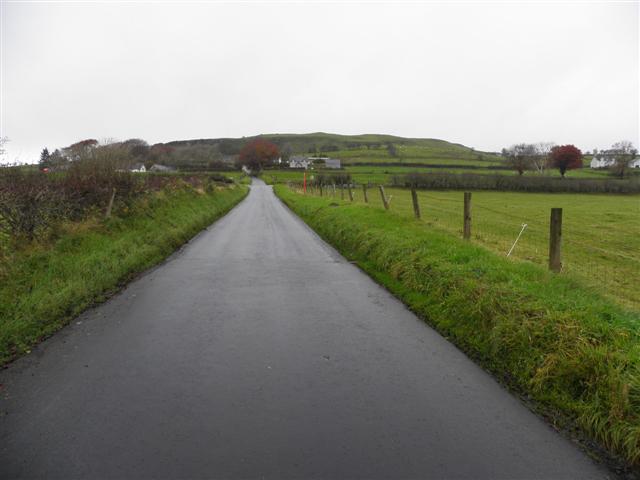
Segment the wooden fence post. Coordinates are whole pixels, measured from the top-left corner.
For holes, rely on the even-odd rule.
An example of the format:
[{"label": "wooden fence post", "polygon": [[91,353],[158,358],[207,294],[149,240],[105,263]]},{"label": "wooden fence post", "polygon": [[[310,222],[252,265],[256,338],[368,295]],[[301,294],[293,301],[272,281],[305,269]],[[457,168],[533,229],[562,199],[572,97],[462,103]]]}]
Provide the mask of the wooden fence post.
[{"label": "wooden fence post", "polygon": [[344,185],[342,182],[341,187],[341,200],[344,200]]},{"label": "wooden fence post", "polygon": [[350,201],[353,202],[354,198],[353,195],[351,182],[350,184],[349,182],[348,187],[348,193]]},{"label": "wooden fence post", "polygon": [[549,269],[554,272],[558,273],[562,270],[561,253],[562,227],[562,208],[551,208],[550,225],[549,250]]},{"label": "wooden fence post", "polygon": [[323,187],[321,183],[319,186],[319,193],[322,198],[323,195]]},{"label": "wooden fence post", "polygon": [[420,210],[418,200],[417,193],[415,188],[411,188],[411,192],[413,205],[414,214],[417,219],[420,219],[421,215],[420,214]]},{"label": "wooden fence post", "polygon": [[469,240],[471,237],[471,192],[464,192],[464,217],[463,238]]},{"label": "wooden fence post", "polygon": [[367,203],[368,203],[367,185],[363,183],[362,187],[363,189],[363,194],[364,202]]},{"label": "wooden fence post", "polygon": [[332,184],[333,190],[333,197],[337,196],[336,195],[336,187],[335,183]]},{"label": "wooden fence post", "polygon": [[105,215],[105,218],[110,218],[112,211],[113,206],[116,193],[116,188],[114,187],[109,201]]},{"label": "wooden fence post", "polygon": [[379,185],[379,189],[384,207],[387,210],[389,210],[389,204],[385,194],[384,187],[381,185]]}]

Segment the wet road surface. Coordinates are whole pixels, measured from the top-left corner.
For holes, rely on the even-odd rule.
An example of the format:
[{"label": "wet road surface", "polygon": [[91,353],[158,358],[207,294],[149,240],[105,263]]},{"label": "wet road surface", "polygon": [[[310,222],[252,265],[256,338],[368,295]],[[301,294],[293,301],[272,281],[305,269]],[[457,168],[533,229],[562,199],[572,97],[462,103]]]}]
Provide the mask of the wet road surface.
[{"label": "wet road surface", "polygon": [[403,305],[329,247],[274,197],[271,188],[258,181],[245,201],[156,269],[150,270],[105,304],[89,311],[0,374],[0,478],[471,478],[607,478],[607,473],[528,410],[469,359],[413,315]]}]

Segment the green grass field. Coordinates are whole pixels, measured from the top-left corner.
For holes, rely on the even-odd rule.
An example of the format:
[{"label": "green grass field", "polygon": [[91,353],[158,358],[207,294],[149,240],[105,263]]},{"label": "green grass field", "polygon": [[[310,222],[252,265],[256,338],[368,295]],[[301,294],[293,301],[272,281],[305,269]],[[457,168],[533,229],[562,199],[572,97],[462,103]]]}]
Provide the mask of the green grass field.
[{"label": "green grass field", "polygon": [[[374,183],[382,183],[375,180],[380,179],[384,180],[387,185],[393,175],[405,175],[409,173],[469,173],[495,175],[517,175],[516,171],[503,169],[475,168],[434,168],[427,165],[418,167],[390,166],[378,166],[348,165],[344,167],[344,171],[357,176],[362,179]],[[567,173],[567,177],[584,178],[611,178],[608,172],[603,170],[593,170],[585,168],[571,171]],[[560,177],[560,173],[556,170],[548,170],[544,176],[556,177]],[[524,176],[540,176],[536,172],[526,172]]]},{"label": "green grass field", "polygon": [[[640,311],[640,196],[615,195],[522,193],[481,191],[472,193],[472,241],[500,255],[506,255],[524,224],[528,225],[511,255],[513,260],[545,265],[548,260],[548,238],[550,208],[563,207],[563,275],[574,276],[620,304]],[[459,237],[462,233],[463,191],[418,191],[422,217],[421,222],[426,227],[433,227]],[[410,192],[404,189],[386,188],[386,194],[391,197],[391,210],[404,217],[413,217],[413,210]],[[368,189],[369,205],[373,208],[383,209],[381,197],[377,188]],[[363,191],[354,189],[356,203],[363,203]]]},{"label": "green grass field", "polygon": [[[346,164],[342,170],[328,170],[316,169],[307,171],[307,178],[323,173],[332,173],[336,174],[349,173],[355,183],[366,183],[390,185],[394,176],[401,176],[411,173],[464,173],[494,175],[506,175],[513,176],[517,174],[515,171],[499,169],[479,168],[435,168],[427,166],[385,166]],[[302,181],[303,175],[302,170],[282,169],[269,169],[262,172],[262,178],[269,183],[285,183],[289,181]],[[611,179],[610,173],[604,170],[593,170],[585,168],[567,172],[567,178],[578,178]],[[558,170],[549,170],[545,175],[552,177],[560,177]],[[539,176],[533,172],[527,172],[524,176]],[[454,165],[460,162],[449,161]]]},{"label": "green grass field", "polygon": [[[426,220],[417,221],[410,217],[407,192],[392,189],[391,213],[374,205],[296,193],[282,184],[274,187],[279,197],[326,240],[406,303],[410,308],[514,390],[532,400],[535,408],[557,426],[573,430],[577,427],[616,455],[635,465],[640,464],[640,314],[620,305],[634,303],[627,285],[623,297],[608,289],[610,296],[619,298],[620,302],[614,302],[586,283],[587,278],[569,274],[553,274],[543,266],[531,262],[507,259],[504,254],[509,243],[517,234],[521,221],[529,221],[535,230],[545,230],[549,206],[564,206],[566,217],[565,232],[575,230],[571,236],[637,260],[637,223],[632,227],[625,225],[633,215],[624,208],[637,206],[638,197],[564,196],[519,195],[498,193],[476,194],[474,199],[475,236],[472,242],[459,239],[458,230],[461,222],[460,193],[420,195]],[[637,283],[637,271],[621,258],[612,260],[614,268],[623,268]],[[543,249],[539,239],[521,249],[520,256]],[[574,257],[585,262],[584,254]]]},{"label": "green grass field", "polygon": [[386,147],[366,148],[358,148],[327,152],[329,156],[342,159],[345,164],[372,163],[414,163],[444,165],[448,164],[477,166],[500,165],[500,159],[496,155],[473,151],[465,147],[458,147],[452,144],[438,148],[427,146],[414,146],[396,145],[396,156],[391,155]]},{"label": "green grass field", "polygon": [[138,200],[128,212],[115,215],[108,220],[93,218],[60,226],[57,238],[51,243],[33,243],[14,253],[9,264],[0,266],[0,366],[15,356],[27,351],[31,346],[60,328],[90,305],[103,300],[138,273],[160,262],[177,248],[230,209],[246,195],[247,187],[233,186],[216,187],[214,191],[200,192],[187,188],[176,191],[155,193]]}]

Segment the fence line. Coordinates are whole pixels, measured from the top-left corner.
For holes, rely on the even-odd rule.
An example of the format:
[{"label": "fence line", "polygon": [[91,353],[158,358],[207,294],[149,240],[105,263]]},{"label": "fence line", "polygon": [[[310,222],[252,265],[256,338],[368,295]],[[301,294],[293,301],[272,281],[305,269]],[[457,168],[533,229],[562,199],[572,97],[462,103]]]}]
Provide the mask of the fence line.
[{"label": "fence line", "polygon": [[[483,238],[489,242],[487,247],[503,254],[511,247],[523,224],[527,223],[527,228],[522,232],[511,256],[541,264],[549,260],[549,245],[550,223],[543,213],[520,215],[509,212],[484,204],[481,197],[474,199],[474,213],[472,217],[474,238]],[[579,241],[567,236],[566,231],[562,238],[562,272],[572,272],[581,276],[586,282],[595,286],[629,284],[624,278],[626,274],[619,272],[619,268],[609,264],[619,259],[630,261],[635,265],[640,263],[640,259],[627,254]],[[439,216],[461,219],[459,224],[444,219],[440,224],[444,230],[460,234],[464,232],[463,215],[464,197],[461,191],[458,198],[442,197],[426,193],[419,190],[417,200],[421,218],[424,222],[440,221]],[[398,204],[403,212],[410,215],[413,198],[411,193],[406,199],[403,195],[392,204],[388,201],[391,197],[380,187],[380,199],[372,201],[371,197],[367,203],[391,210]],[[492,213],[494,217],[485,217],[482,212]],[[576,253],[581,251],[595,253],[593,255]],[[590,260],[598,254],[601,261]],[[576,258],[577,254],[581,260],[571,261],[566,259]],[[363,201],[358,198],[354,201],[364,204],[364,189]],[[509,231],[513,231],[513,237],[509,236]],[[340,186],[343,191],[347,185]],[[417,216],[415,206],[413,212]]]}]

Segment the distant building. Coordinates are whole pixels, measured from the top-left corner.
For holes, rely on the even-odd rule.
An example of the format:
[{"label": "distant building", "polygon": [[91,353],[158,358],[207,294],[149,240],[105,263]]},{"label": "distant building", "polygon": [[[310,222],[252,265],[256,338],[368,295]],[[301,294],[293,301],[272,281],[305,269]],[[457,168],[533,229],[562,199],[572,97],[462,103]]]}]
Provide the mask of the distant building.
[{"label": "distant building", "polygon": [[142,173],[146,172],[146,167],[141,163],[136,163],[131,166],[130,165],[129,171],[131,172]]},{"label": "distant building", "polygon": [[314,164],[330,169],[341,169],[341,160],[325,157],[315,157],[317,156],[308,157],[297,155],[299,156],[291,156],[289,162],[289,168],[299,168],[308,169]]},{"label": "distant building", "polygon": [[291,156],[289,160],[289,168],[308,169],[311,164],[314,161],[310,158],[302,156]]},{"label": "distant building", "polygon": [[149,171],[152,172],[173,172],[177,170],[173,167],[168,166],[159,164],[155,164],[150,167]]},{"label": "distant building", "polygon": [[325,168],[334,169],[340,169],[341,167],[341,160],[339,159],[338,159],[329,158],[325,159]]},{"label": "distant building", "polygon": [[307,160],[314,164],[322,166],[329,169],[341,169],[341,161],[338,159],[320,156],[313,156],[311,157],[307,157]]},{"label": "distant building", "polygon": [[[594,155],[590,163],[590,168],[595,169],[604,168],[608,168],[614,166],[616,162],[615,156],[605,153],[600,153],[595,155]],[[636,157],[627,164],[631,168],[640,168],[640,157]]]},{"label": "distant building", "polygon": [[598,154],[594,155],[590,163],[590,168],[594,169],[603,168],[607,168],[613,166],[615,163],[615,158],[604,154]]}]

